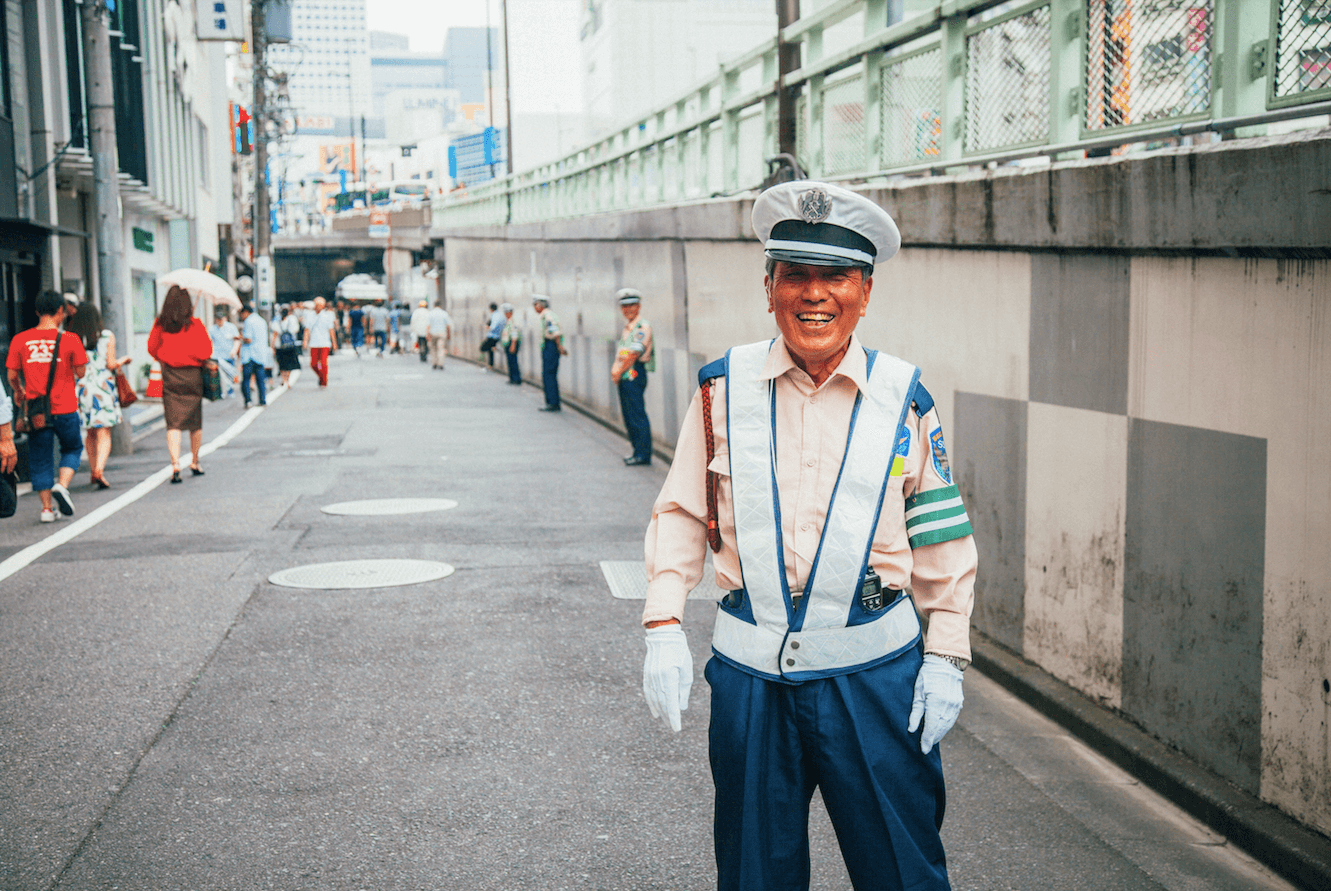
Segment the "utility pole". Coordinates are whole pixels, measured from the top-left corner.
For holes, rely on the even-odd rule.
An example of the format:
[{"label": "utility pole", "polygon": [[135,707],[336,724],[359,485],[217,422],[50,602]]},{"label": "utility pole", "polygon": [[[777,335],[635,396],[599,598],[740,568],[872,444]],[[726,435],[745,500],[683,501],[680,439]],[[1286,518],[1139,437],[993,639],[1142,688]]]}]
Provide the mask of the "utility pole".
[{"label": "utility pole", "polygon": [[784,76],[800,68],[800,43],[783,41],[780,32],[800,19],[800,0],[775,0],[778,24],[778,130],[777,134],[778,152],[787,154],[793,159],[796,155],[797,128],[796,109],[796,88],[782,86],[781,81]]},{"label": "utility pole", "polygon": [[266,9],[268,0],[253,0],[251,17],[254,103],[252,118],[255,126],[253,153],[255,168],[255,192],[253,238],[256,276],[254,293],[257,310],[264,316],[269,315],[272,309],[273,275],[271,248],[271,217],[267,177],[268,167],[268,141],[267,74],[265,56],[267,39],[266,22]]},{"label": "utility pole", "polygon": [[[128,351],[131,345],[124,287],[124,245],[118,186],[118,159],[109,26],[110,13],[104,0],[85,0],[81,5],[88,147],[93,161],[93,187],[96,212],[96,231],[98,278],[103,326],[111,331],[123,350]],[[125,423],[112,428],[112,454],[130,454],[133,450],[131,424]]]}]

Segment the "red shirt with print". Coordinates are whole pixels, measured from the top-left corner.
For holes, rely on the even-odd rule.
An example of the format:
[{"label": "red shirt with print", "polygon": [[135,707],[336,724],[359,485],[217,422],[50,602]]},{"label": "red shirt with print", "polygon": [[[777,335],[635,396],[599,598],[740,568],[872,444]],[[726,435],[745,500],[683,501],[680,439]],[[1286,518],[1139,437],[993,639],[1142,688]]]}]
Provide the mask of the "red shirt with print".
[{"label": "red shirt with print", "polygon": [[74,413],[78,408],[75,387],[74,367],[88,364],[88,358],[80,338],[72,334],[58,332],[53,329],[32,328],[21,332],[12,339],[5,367],[21,372],[23,378],[26,397],[41,396],[46,393],[48,377],[52,362],[52,349],[59,333],[59,351],[54,384],[51,391],[51,412],[55,415]]}]

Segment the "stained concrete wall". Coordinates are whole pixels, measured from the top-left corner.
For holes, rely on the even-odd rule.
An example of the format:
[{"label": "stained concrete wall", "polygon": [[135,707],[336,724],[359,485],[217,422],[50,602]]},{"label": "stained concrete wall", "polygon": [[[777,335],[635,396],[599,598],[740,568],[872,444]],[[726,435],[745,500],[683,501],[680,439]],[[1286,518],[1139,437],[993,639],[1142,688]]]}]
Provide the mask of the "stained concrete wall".
[{"label": "stained concrete wall", "polygon": [[[1321,132],[1155,154],[906,182],[866,192],[898,218],[906,247],[877,272],[873,301],[859,330],[864,342],[915,362],[939,404],[981,551],[974,626],[1149,730],[1217,773],[1324,832],[1331,832],[1331,491],[1331,217],[1331,133]],[[560,377],[567,393],[610,420],[619,416],[606,374],[619,321],[612,294],[626,284],[643,290],[662,354],[647,397],[657,439],[669,447],[692,392],[693,371],[728,347],[775,333],[761,290],[762,258],[746,222],[752,200],[730,199],[557,223],[441,233],[448,300],[470,343],[479,341],[485,302],[511,300],[529,316],[529,293],[548,292],[573,339]],[[523,369],[540,374],[530,336]]]}]

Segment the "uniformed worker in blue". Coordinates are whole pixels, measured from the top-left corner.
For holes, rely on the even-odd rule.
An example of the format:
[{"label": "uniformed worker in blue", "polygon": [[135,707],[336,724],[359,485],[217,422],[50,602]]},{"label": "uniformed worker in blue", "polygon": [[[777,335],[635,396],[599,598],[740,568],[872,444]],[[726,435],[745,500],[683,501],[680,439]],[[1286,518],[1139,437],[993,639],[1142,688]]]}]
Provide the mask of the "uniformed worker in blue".
[{"label": "uniformed worker in blue", "polygon": [[542,375],[545,403],[539,410],[550,412],[557,412],[561,410],[561,400],[557,375],[561,356],[567,354],[558,318],[550,309],[550,297],[536,293],[532,298],[533,307],[538,314],[538,322],[542,336]]},{"label": "uniformed worker in blue", "polygon": [[505,302],[500,308],[503,322],[497,342],[503,350],[506,357],[508,374],[507,384],[521,386],[522,380],[519,365],[518,351],[521,344],[521,330],[513,318],[515,309],[512,304]]},{"label": "uniformed worker in blue", "polygon": [[949,889],[941,836],[945,797],[939,745],[960,712],[977,560],[970,524],[949,465],[938,413],[913,364],[862,345],[854,331],[869,308],[874,267],[895,255],[901,240],[892,217],[865,197],[832,184],[800,181],[776,185],[755,200],[752,225],[766,252],[765,296],[781,336],[736,348],[703,369],[644,542],[649,590],[642,618],[648,639],[643,688],[651,713],[678,731],[694,674],[682,624],[686,594],[699,583],[710,547],[719,588],[731,592],[718,606],[705,676],[711,687],[710,757],[715,787],[714,840],[721,891],[807,890],[809,881],[808,812],[813,789],[820,788],[855,889]]},{"label": "uniformed worker in blue", "polygon": [[626,321],[617,345],[617,353],[611,369],[611,380],[617,385],[622,414],[633,451],[623,462],[628,466],[645,466],[651,464],[652,448],[650,421],[645,408],[644,396],[648,372],[656,370],[651,323],[641,315],[641,294],[636,289],[624,288],[616,292],[620,310]]}]

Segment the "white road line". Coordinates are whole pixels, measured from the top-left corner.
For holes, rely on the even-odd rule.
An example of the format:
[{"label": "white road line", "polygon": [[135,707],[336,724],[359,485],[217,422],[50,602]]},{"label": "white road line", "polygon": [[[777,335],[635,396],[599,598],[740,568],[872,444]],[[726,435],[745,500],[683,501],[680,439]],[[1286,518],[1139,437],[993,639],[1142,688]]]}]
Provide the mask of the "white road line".
[{"label": "white road line", "polygon": [[[51,551],[97,525],[148,494],[170,478],[172,472],[169,464],[148,477],[128,491],[43,539],[14,554],[0,563],[0,581],[4,580]],[[220,435],[202,447],[200,451],[201,457],[211,454],[226,445],[249,426],[264,409],[257,406],[248,410]],[[289,389],[280,385],[269,394],[267,402],[271,404]],[[290,379],[293,385],[299,372],[293,372]]]}]

